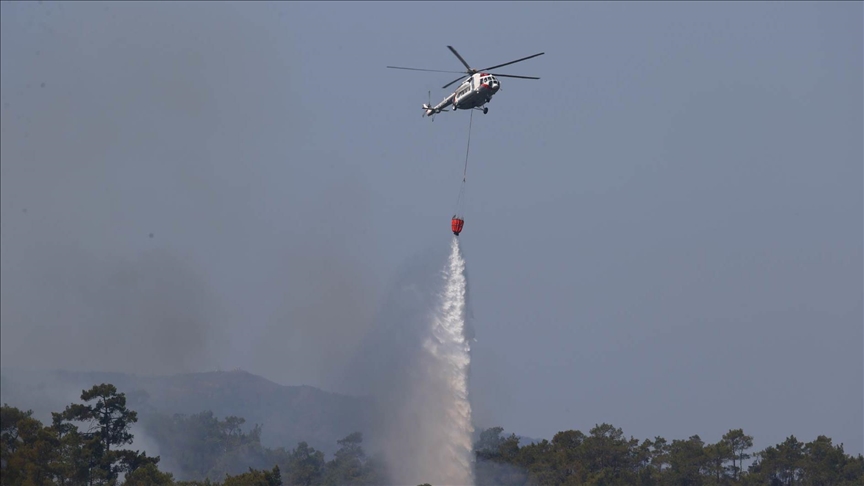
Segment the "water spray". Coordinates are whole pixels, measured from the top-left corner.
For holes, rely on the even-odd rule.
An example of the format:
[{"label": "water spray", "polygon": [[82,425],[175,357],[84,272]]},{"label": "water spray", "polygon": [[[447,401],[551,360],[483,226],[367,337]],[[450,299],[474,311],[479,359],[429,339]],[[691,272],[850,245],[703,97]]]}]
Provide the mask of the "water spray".
[{"label": "water spray", "polygon": [[471,407],[468,395],[468,374],[470,363],[470,344],[465,333],[467,280],[465,274],[465,261],[461,253],[458,238],[454,236],[451,243],[451,252],[443,273],[444,284],[439,304],[431,323],[430,334],[423,346],[432,359],[429,371],[438,379],[443,380],[448,399],[444,401],[443,421],[440,425],[444,440],[439,471],[442,476],[439,480],[446,484],[473,485],[472,464],[472,441],[473,427],[471,417]]}]

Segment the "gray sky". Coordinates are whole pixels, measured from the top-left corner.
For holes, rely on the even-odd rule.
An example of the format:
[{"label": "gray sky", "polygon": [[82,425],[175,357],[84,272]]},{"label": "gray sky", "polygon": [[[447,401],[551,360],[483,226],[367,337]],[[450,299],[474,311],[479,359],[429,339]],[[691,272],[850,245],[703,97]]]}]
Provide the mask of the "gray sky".
[{"label": "gray sky", "polygon": [[429,251],[445,250],[463,167],[469,113],[459,112],[420,118],[428,90],[437,103],[453,75],[384,69],[388,65],[459,71],[461,64],[445,47],[452,44],[476,68],[543,52],[547,54],[500,70],[542,78],[537,81],[502,78],[503,89],[474,121],[463,241],[477,341],[473,346],[471,389],[476,423],[539,438],[608,421],[636,438],[700,436],[711,443],[731,428],[743,428],[761,449],[793,435],[804,441],[826,434],[855,454],[864,452],[862,153],[862,6],[860,2],[421,3],[102,3],[3,2],[0,47],[2,115],[2,365],[165,373],[240,367],[278,382],[345,390],[344,373],[379,314],[400,268]]}]

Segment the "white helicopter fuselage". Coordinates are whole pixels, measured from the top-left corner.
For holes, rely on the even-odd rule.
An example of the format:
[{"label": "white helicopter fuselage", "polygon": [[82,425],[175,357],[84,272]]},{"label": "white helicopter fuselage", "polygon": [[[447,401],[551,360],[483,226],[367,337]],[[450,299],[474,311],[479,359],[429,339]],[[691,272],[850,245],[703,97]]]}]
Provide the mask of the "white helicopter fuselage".
[{"label": "white helicopter fuselage", "polygon": [[424,115],[429,116],[439,112],[452,105],[454,110],[466,110],[483,107],[487,103],[491,101],[492,96],[498,92],[500,88],[500,83],[496,77],[487,73],[475,73],[460,84],[460,86],[437,105],[433,107],[423,103],[423,107],[426,111]]}]

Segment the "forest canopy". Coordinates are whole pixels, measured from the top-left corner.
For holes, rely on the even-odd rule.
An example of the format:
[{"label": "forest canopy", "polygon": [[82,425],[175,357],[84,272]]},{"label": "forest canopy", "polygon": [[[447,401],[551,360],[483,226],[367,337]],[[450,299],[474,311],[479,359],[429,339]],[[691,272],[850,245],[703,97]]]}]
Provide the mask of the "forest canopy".
[{"label": "forest canopy", "polygon": [[[26,411],[4,403],[0,412],[0,480],[3,486],[48,485],[165,485],[188,486],[375,485],[388,484],[386,463],[381,456],[364,452],[362,431],[355,431],[337,441],[339,448],[328,461],[324,453],[300,441],[293,449],[264,447],[261,443],[262,426],[255,424],[244,429],[245,419],[231,415],[220,420],[210,410],[191,415],[152,413],[139,423],[138,413],[126,407],[126,396],[113,385],[102,383],[81,392],[81,402],[68,405],[64,410],[52,413],[51,424],[43,424]],[[825,435],[806,443],[793,436],[761,451],[753,451],[753,438],[740,429],[730,429],[717,443],[705,443],[698,435],[670,441],[662,437],[640,440],[625,436],[621,429],[605,423],[594,426],[587,434],[577,430],[560,431],[550,440],[521,445],[516,434],[505,435],[502,426],[481,430],[474,445],[476,485],[519,485],[825,485],[848,486],[864,484],[864,456],[852,457]],[[154,457],[128,447],[134,442],[130,427],[137,422],[156,443],[161,454]]]}]

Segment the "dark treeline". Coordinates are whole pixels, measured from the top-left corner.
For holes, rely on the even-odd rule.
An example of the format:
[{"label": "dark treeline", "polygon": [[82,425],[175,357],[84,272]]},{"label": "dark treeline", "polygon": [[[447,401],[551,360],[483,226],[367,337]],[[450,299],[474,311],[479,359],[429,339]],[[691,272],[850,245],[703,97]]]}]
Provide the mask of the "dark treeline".
[{"label": "dark treeline", "polygon": [[[600,424],[591,429],[587,435],[579,431],[570,430],[557,433],[550,442],[546,440],[520,447],[514,433],[505,438],[500,427],[484,430],[475,444],[477,485],[680,485],[695,486],[700,485],[841,486],[864,485],[864,456],[853,457],[844,453],[842,445],[834,445],[829,437],[820,436],[806,444],[791,435],[783,443],[752,453],[753,438],[739,429],[729,431],[715,444],[705,444],[697,434],[685,440],[668,441],[661,437],[641,441],[625,437],[621,429],[608,424]],[[745,461],[751,463],[745,468]]]},{"label": "dark treeline", "polygon": [[[362,433],[355,432],[338,441],[339,449],[330,460],[303,441],[292,449],[262,447],[259,424],[244,432],[244,418],[231,416],[221,421],[210,412],[188,415],[150,414],[140,423],[146,435],[158,445],[160,456],[155,457],[123,447],[132,444],[131,426],[139,421],[137,413],[126,408],[126,396],[110,384],[101,384],[81,393],[82,404],[70,404],[64,411],[52,413],[52,423],[46,426],[32,417],[32,413],[3,404],[0,420],[0,482],[3,486],[72,485],[276,486],[287,485],[380,485],[388,483],[385,463],[380,457],[368,457],[362,447]],[[557,433],[552,440],[520,446],[516,435],[505,436],[501,427],[482,430],[474,446],[476,485],[802,485],[864,485],[864,456],[851,457],[824,435],[804,444],[792,435],[782,443],[757,452],[752,451],[753,439],[740,429],[728,431],[716,444],[706,444],[697,436],[669,442],[660,437],[642,441],[624,436],[622,430],[604,423],[591,429],[588,434],[572,430]]]}]

